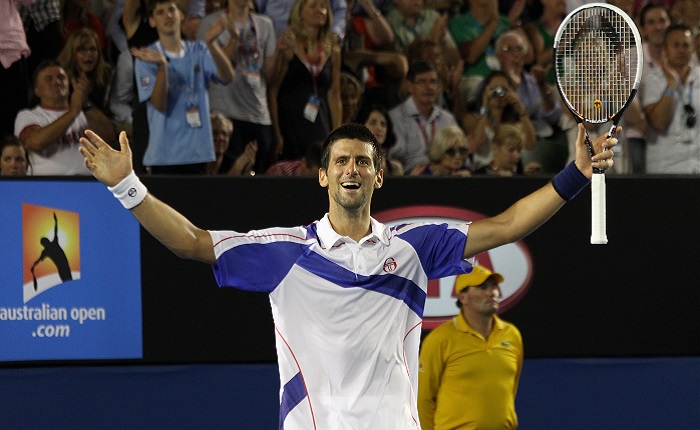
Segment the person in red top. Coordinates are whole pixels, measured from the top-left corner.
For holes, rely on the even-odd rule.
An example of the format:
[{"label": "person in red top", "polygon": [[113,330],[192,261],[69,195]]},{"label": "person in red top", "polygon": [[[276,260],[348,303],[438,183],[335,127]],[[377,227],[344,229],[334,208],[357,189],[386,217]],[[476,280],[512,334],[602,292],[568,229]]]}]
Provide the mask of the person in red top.
[{"label": "person in red top", "polygon": [[61,26],[62,42],[63,47],[70,36],[72,34],[79,29],[86,27],[92,29],[98,36],[100,48],[103,52],[109,47],[102,22],[98,17],[91,12],[91,0],[65,0],[63,5]]}]

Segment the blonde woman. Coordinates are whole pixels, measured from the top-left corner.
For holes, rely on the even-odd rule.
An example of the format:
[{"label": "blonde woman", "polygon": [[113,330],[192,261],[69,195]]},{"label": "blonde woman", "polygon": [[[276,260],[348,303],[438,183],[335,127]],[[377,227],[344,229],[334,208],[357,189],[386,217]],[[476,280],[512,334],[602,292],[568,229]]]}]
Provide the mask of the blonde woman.
[{"label": "blonde woman", "polygon": [[280,36],[275,54],[275,72],[269,82],[269,94],[270,108],[275,138],[275,154],[282,160],[298,159],[305,155],[307,144],[317,140],[324,140],[330,131],[341,124],[342,112],[340,84],[341,52],[337,37],[331,31],[332,13],[327,0],[296,0],[290,16],[290,26]]},{"label": "blonde woman", "polygon": [[98,107],[104,112],[108,112],[109,94],[112,73],[112,69],[105,59],[99,46],[99,40],[97,35],[92,29],[82,28],[71,34],[58,57],[58,61],[66,72],[71,81],[84,76],[88,79],[89,87],[88,99],[91,104]]},{"label": "blonde woman", "polygon": [[471,172],[465,167],[465,162],[469,153],[469,147],[466,135],[460,127],[455,125],[451,125],[440,129],[433,138],[430,149],[428,151],[429,164],[420,165],[412,170],[411,175],[420,176],[459,176],[466,177],[471,176]]}]

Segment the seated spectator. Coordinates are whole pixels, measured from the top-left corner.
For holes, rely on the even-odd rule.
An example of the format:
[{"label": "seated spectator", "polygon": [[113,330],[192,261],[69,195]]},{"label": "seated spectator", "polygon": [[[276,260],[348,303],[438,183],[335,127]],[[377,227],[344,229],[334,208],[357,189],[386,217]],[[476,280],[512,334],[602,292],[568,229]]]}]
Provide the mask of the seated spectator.
[{"label": "seated spectator", "polygon": [[244,150],[239,156],[234,158],[227,152],[230,142],[230,138],[235,126],[227,117],[220,113],[212,112],[210,117],[216,160],[207,164],[206,169],[206,174],[211,175],[226,175],[235,176],[246,175],[255,176],[254,166],[258,147],[257,142],[253,141],[249,142]]},{"label": "seated spectator", "polygon": [[[504,123],[499,126],[496,132],[492,142],[493,159],[489,165],[475,171],[474,174],[508,177],[523,174],[523,169],[521,160],[521,156],[524,140],[521,130],[516,125]],[[524,174],[529,174],[537,172],[537,165],[533,163],[529,165],[529,171]]]},{"label": "seated spectator", "polygon": [[347,72],[341,72],[340,88],[342,105],[342,123],[344,124],[355,121],[362,99],[363,87],[359,80]]},{"label": "seated spectator", "polygon": [[382,152],[382,167],[385,175],[393,175],[400,176],[404,174],[404,170],[402,164],[397,160],[391,158],[391,150],[396,143],[396,137],[391,120],[386,109],[382,105],[374,104],[373,105],[365,104],[355,119],[355,122],[365,125],[373,134]]},{"label": "seated spectator", "polygon": [[15,121],[15,135],[21,138],[29,151],[33,175],[90,175],[78,150],[80,146],[79,139],[87,128],[104,137],[109,144],[117,141],[114,129],[109,119],[97,109],[93,109],[87,104],[88,84],[87,77],[83,76],[73,80],[71,94],[67,74],[58,61],[45,61],[37,67],[34,82],[34,93],[39,100],[39,105],[34,108],[20,111]]},{"label": "seated spectator", "polygon": [[200,41],[195,42],[182,40],[180,26],[184,15],[174,0],[153,0],[149,6],[149,19],[158,31],[159,41],[146,48],[132,48],[131,52],[137,59],[134,66],[140,101],[147,101],[149,132],[149,140],[144,157],[143,164],[150,167],[152,174],[203,174],[207,163],[215,160],[211,124],[208,119],[209,107],[207,88],[210,81],[216,79],[223,83],[231,82],[234,72],[230,62],[215,40],[225,28],[224,19],[218,21],[205,35],[205,43]]},{"label": "seated spectator", "polygon": [[471,176],[471,172],[465,167],[465,162],[469,153],[469,148],[466,136],[460,127],[455,125],[445,127],[438,131],[433,140],[428,153],[429,163],[416,166],[410,174],[414,176],[458,176],[467,177]]},{"label": "seated spectator", "polygon": [[535,163],[541,166],[544,173],[553,174],[564,168],[569,154],[567,137],[565,131],[561,129],[560,124],[562,113],[562,106],[559,100],[558,92],[554,85],[547,82],[545,70],[538,66],[532,67],[532,74],[525,69],[525,59],[530,49],[529,43],[523,34],[519,31],[510,30],[500,35],[496,41],[496,55],[500,68],[508,77],[515,89],[518,97],[525,107],[536,134],[536,146],[529,150],[524,150],[522,155],[524,164]]},{"label": "seated spectator", "polygon": [[535,147],[536,141],[536,135],[531,121],[524,106],[507,75],[501,71],[494,71],[485,78],[478,93],[478,103],[469,114],[465,116],[463,128],[470,131],[471,155],[471,165],[475,171],[489,165],[493,157],[491,142],[498,127],[503,123],[512,123],[517,124],[524,136],[524,148],[531,149]]},{"label": "seated spectator", "polygon": [[460,54],[465,63],[464,70],[463,91],[467,101],[472,101],[476,95],[478,86],[491,70],[496,68],[495,50],[494,41],[502,33],[516,26],[525,5],[525,0],[519,0],[514,2],[508,15],[500,15],[497,1],[468,0],[468,11],[451,18],[448,24],[449,32],[456,43]]},{"label": "seated spectator", "polygon": [[[275,78],[270,80],[268,88],[269,92],[270,111],[274,128],[275,148],[274,154],[281,160],[292,160],[301,158],[306,151],[308,144],[316,140],[324,140],[330,131],[339,126],[342,120],[342,107],[340,95],[341,49],[337,38],[331,31],[331,19],[328,0],[296,0],[290,18],[290,26],[279,39],[277,44],[276,59],[278,66]],[[313,19],[306,17],[313,15]]]},{"label": "seated spectator", "polygon": [[27,151],[22,141],[14,135],[8,135],[3,138],[3,140],[0,146],[0,176],[24,176],[28,174],[29,162]]},{"label": "seated spectator", "polygon": [[92,13],[91,6],[91,0],[63,0],[61,28],[62,40],[62,46],[64,46],[70,36],[76,31],[81,28],[88,28],[94,31],[97,35],[100,49],[106,51],[110,46],[105,35],[104,27],[99,17]]},{"label": "seated spectator", "polygon": [[95,32],[87,28],[80,28],[68,38],[63,49],[59,55],[58,60],[68,75],[69,79],[76,79],[83,75],[87,77],[89,85],[88,99],[91,104],[104,112],[108,112],[109,96],[112,75],[110,66],[104,58],[98,44],[98,38]]},{"label": "seated spectator", "polygon": [[316,141],[308,145],[306,153],[304,156],[296,160],[288,160],[275,163],[269,167],[265,174],[267,176],[317,176],[321,164],[322,150],[323,141]]},{"label": "seated spectator", "polygon": [[396,159],[401,162],[407,172],[411,171],[420,164],[428,162],[427,154],[432,140],[436,133],[446,126],[458,124],[453,115],[448,111],[437,105],[441,84],[437,72],[432,64],[424,62],[418,62],[411,65],[407,76],[409,96],[404,102],[389,111],[389,115],[397,133],[397,143],[392,152],[392,158]]},{"label": "seated spectator", "polygon": [[266,170],[270,160],[273,143],[273,127],[268,102],[268,85],[274,71],[276,39],[272,22],[269,17],[255,13],[249,0],[229,0],[227,8],[205,17],[200,25],[198,36],[200,40],[215,23],[224,16],[227,21],[227,28],[216,40],[225,47],[224,52],[231,61],[236,73],[231,84],[224,86],[213,81],[209,88],[210,108],[227,116],[233,123],[234,128],[228,152],[234,158],[245,151],[250,141],[255,140],[258,146],[256,154],[255,171],[262,173]]}]

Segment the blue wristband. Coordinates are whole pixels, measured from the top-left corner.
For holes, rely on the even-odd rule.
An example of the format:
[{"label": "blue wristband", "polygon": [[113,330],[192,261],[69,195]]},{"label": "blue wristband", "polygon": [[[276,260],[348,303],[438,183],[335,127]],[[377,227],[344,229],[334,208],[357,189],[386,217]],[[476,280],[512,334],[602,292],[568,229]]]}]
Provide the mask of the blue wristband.
[{"label": "blue wristband", "polygon": [[568,201],[572,199],[584,188],[590,183],[590,180],[578,169],[573,161],[568,166],[555,176],[552,180],[552,184],[555,190],[564,200]]}]

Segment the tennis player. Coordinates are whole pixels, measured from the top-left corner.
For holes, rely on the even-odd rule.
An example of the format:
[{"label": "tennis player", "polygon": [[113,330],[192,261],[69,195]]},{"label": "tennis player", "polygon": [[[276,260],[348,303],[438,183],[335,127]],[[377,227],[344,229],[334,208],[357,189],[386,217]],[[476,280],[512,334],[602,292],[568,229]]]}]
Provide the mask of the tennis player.
[{"label": "tennis player", "polygon": [[471,271],[467,257],[522,238],[542,224],[590,182],[592,167],[609,168],[613,164],[611,148],[618,140],[602,136],[594,141],[597,156],[589,157],[584,141],[584,129],[579,127],[576,159],[547,185],[520,200],[500,215],[468,224],[451,225],[426,223],[387,227],[370,217],[370,204],[374,190],[382,187],[381,153],[371,132],[360,124],[346,124],[331,132],[326,141],[318,176],[320,185],[328,189],[329,211],[323,218],[306,226],[268,229],[243,233],[228,231],[208,231],[198,228],[179,213],[149,193],[133,172],[131,152],[125,133],[120,134],[120,150],[111,149],[97,134],[87,131],[80,150],[90,171],[127,207],[146,230],[178,256],[212,264],[218,285],[269,293],[275,325],[280,382],[280,429],[420,429],[416,400],[418,349],[428,280]]}]

